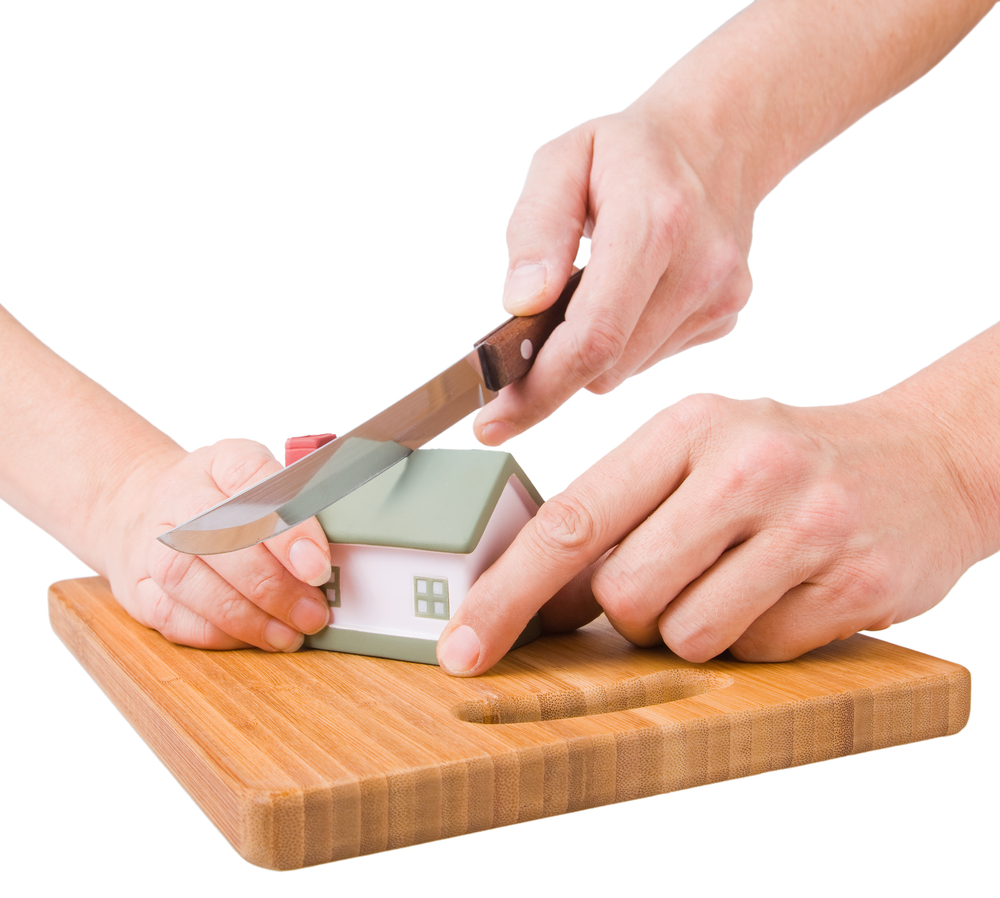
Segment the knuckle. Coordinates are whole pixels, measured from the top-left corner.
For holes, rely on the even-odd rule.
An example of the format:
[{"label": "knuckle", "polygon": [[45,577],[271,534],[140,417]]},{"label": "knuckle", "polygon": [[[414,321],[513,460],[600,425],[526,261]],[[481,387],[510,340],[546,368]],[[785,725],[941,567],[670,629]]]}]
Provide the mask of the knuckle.
[{"label": "knuckle", "polygon": [[753,663],[766,661],[768,657],[766,649],[761,645],[749,634],[745,634],[731,646],[729,650],[735,659],[742,662]]},{"label": "knuckle", "polygon": [[806,494],[802,503],[791,512],[787,526],[797,544],[808,543],[823,549],[839,549],[850,535],[858,518],[857,500],[843,484],[833,480],[827,480],[813,486]]},{"label": "knuckle", "polygon": [[680,427],[686,433],[713,429],[717,423],[729,417],[732,400],[715,394],[702,393],[691,395],[679,401],[658,416],[668,429]]},{"label": "knuckle", "polygon": [[[558,182],[568,177],[567,188],[584,198],[588,190],[589,165],[581,166],[579,161],[592,155],[593,123],[586,123],[540,146],[532,157],[527,181],[509,220],[506,235],[508,247],[512,252],[534,242],[546,243],[545,238],[552,238],[550,220],[562,221],[568,215],[574,219],[578,213],[567,208],[563,190],[557,189]],[[580,220],[572,222],[582,232],[585,226],[585,210],[579,209]],[[552,175],[555,171],[560,174],[554,183]]]},{"label": "knuckle", "polygon": [[234,635],[240,634],[244,630],[245,616],[244,601],[242,596],[230,593],[216,604],[213,616],[216,625],[225,632]]},{"label": "knuckle", "polygon": [[646,199],[650,213],[656,222],[683,230],[684,226],[689,222],[691,213],[691,205],[684,200],[682,193],[663,183],[649,192]]},{"label": "knuckle", "polygon": [[577,126],[550,140],[541,145],[533,154],[531,163],[532,167],[539,166],[560,165],[567,155],[574,155],[582,149],[586,149],[592,145],[595,121],[589,121]]},{"label": "knuckle", "polygon": [[154,586],[155,581],[151,578],[140,582],[136,597],[138,603],[130,607],[130,613],[143,625],[159,633],[166,639],[175,644],[205,649],[233,648],[232,640],[205,619],[159,587]]},{"label": "knuckle", "polygon": [[189,615],[187,626],[172,637],[168,636],[173,642],[198,648],[211,650],[233,648],[235,642],[239,642],[207,620],[197,615]]},{"label": "knuckle", "polygon": [[730,498],[758,488],[765,488],[775,482],[786,482],[792,475],[793,463],[784,453],[779,441],[771,439],[764,435],[755,435],[734,448],[727,464],[720,473],[719,482],[720,492]]},{"label": "knuckle", "polygon": [[745,307],[752,290],[752,280],[744,254],[736,240],[722,238],[714,241],[704,248],[692,268],[683,293],[695,305],[701,308],[700,314],[710,322],[716,322],[739,313]]},{"label": "knuckle", "polygon": [[579,499],[563,494],[546,501],[539,509],[534,519],[534,532],[543,551],[572,555],[585,553],[591,546],[597,533],[597,526],[591,513]]},{"label": "knuckle", "polygon": [[646,258],[667,259],[688,231],[692,217],[692,207],[679,192],[664,185],[652,191],[646,198],[646,205],[643,215],[645,219],[639,232],[646,234],[642,251]]},{"label": "knuckle", "polygon": [[[863,621],[858,625],[867,627],[872,619],[880,622],[894,598],[898,598],[905,588],[904,579],[900,572],[884,560],[869,557],[862,563],[843,565],[838,572],[832,585],[838,606],[837,617],[845,621]],[[848,632],[838,638],[845,638],[855,632],[856,628]],[[887,626],[893,621],[889,620],[883,626]]]},{"label": "knuckle", "polygon": [[616,368],[605,372],[586,385],[586,389],[590,392],[596,395],[604,395],[611,392],[625,381],[630,376],[630,372],[622,371]]},{"label": "knuckle", "polygon": [[809,468],[810,458],[808,450],[796,436],[781,429],[765,425],[754,428],[730,449],[722,477],[727,492],[739,492],[755,487],[768,489],[776,486],[785,491],[794,485],[801,485]]},{"label": "knuckle", "polygon": [[659,620],[659,631],[665,645],[673,652],[684,660],[694,663],[700,663],[710,659],[724,649],[726,645],[718,645],[718,640],[713,631],[712,621],[707,618],[698,605],[688,602],[680,606],[671,603]]},{"label": "knuckle", "polygon": [[736,660],[749,663],[775,663],[792,660],[807,649],[799,651],[790,647],[784,647],[748,632],[742,636],[728,649]]},{"label": "knuckle", "polygon": [[630,333],[621,321],[607,314],[602,314],[594,318],[577,336],[575,358],[578,370],[588,380],[614,366],[623,354]]},{"label": "knuckle", "polygon": [[274,597],[284,586],[284,576],[280,573],[272,572],[255,579],[249,586],[245,593],[246,597],[257,606],[263,608],[273,604]]},{"label": "knuckle", "polygon": [[666,185],[662,185],[647,197],[649,214],[652,220],[649,232],[652,242],[650,248],[654,253],[665,252],[669,253],[683,240],[683,236],[690,231],[694,217],[695,204],[683,193]]},{"label": "knuckle", "polygon": [[722,318],[717,323],[706,335],[709,339],[713,340],[720,339],[732,333],[738,322],[738,314],[733,314]]},{"label": "knuckle", "polygon": [[594,597],[609,618],[632,629],[649,625],[655,616],[648,610],[651,606],[650,599],[641,580],[630,566],[621,562],[615,563],[608,560],[592,576],[591,587]]},{"label": "knuckle", "polygon": [[531,163],[531,167],[540,166],[545,166],[551,161],[561,158],[566,148],[567,142],[567,134],[563,134],[546,142],[537,148],[532,156]]},{"label": "knuckle", "polygon": [[226,633],[220,631],[207,620],[199,617],[193,623],[193,630],[188,642],[193,646],[208,649],[232,648],[231,640]]},{"label": "knuckle", "polygon": [[249,441],[234,441],[219,442],[213,448],[217,450],[211,469],[211,476],[219,488],[227,495],[231,495],[262,478],[268,473],[268,468],[276,464],[275,460],[269,451],[263,445]]},{"label": "knuckle", "polygon": [[736,314],[744,308],[753,290],[753,279],[748,266],[742,262],[735,276],[731,279],[732,283],[729,292],[731,299],[730,303],[732,314]]},{"label": "knuckle", "polygon": [[694,624],[682,628],[677,632],[663,633],[664,642],[673,652],[684,660],[693,663],[702,663],[711,659],[728,647],[719,644],[717,636],[713,633],[711,628],[705,624]]},{"label": "knuckle", "polygon": [[723,237],[712,242],[706,257],[705,272],[711,284],[718,285],[731,279],[736,272],[745,264],[742,251],[736,240],[728,237]]},{"label": "knuckle", "polygon": [[196,647],[210,647],[205,630],[207,622],[191,613],[169,596],[160,592],[147,607],[144,616],[144,623],[161,634],[166,639],[175,644]]},{"label": "knuckle", "polygon": [[157,551],[150,560],[150,575],[153,580],[167,595],[178,591],[198,560],[195,556],[186,555],[165,548],[161,551]]},{"label": "knuckle", "polygon": [[682,348],[687,349],[721,339],[733,332],[738,322],[738,316],[734,314],[714,321],[687,341]]},{"label": "knuckle", "polygon": [[142,621],[145,625],[155,630],[169,640],[176,641],[173,637],[174,629],[173,625],[174,611],[176,607],[175,602],[164,593],[160,591],[145,608]]},{"label": "knuckle", "polygon": [[752,292],[752,279],[748,269],[743,266],[743,269],[734,273],[719,290],[711,309],[711,317],[713,321],[720,322],[734,317],[744,309]]},{"label": "knuckle", "polygon": [[743,284],[738,273],[747,267],[742,250],[736,240],[726,236],[719,236],[709,241],[703,248],[692,276],[692,287],[701,295],[718,293],[725,286]]},{"label": "knuckle", "polygon": [[509,249],[513,250],[525,242],[535,240],[540,241],[548,232],[548,221],[553,211],[551,205],[535,194],[522,196],[515,207],[509,220],[506,232],[506,238]]}]

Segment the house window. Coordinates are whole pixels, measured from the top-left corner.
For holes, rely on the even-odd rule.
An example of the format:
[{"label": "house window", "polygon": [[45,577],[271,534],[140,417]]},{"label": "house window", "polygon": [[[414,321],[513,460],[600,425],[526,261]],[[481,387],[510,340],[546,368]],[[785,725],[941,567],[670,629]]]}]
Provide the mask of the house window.
[{"label": "house window", "polygon": [[440,619],[450,620],[448,583],[447,579],[414,576],[414,612],[416,617]]},{"label": "house window", "polygon": [[339,566],[332,567],[331,578],[323,588],[326,593],[329,605],[332,607],[341,607],[340,572]]}]

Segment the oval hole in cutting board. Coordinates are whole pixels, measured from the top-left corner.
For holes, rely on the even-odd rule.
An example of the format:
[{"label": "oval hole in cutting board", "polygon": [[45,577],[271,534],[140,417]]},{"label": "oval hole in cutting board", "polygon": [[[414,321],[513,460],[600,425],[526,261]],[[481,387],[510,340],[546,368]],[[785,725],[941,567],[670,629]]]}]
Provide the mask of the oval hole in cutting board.
[{"label": "oval hole in cutting board", "polygon": [[733,683],[732,677],[716,673],[690,670],[669,670],[585,688],[543,693],[529,693],[463,702],[452,710],[456,717],[466,722],[482,724],[506,724],[547,721],[636,709],[678,700],[725,688]]}]

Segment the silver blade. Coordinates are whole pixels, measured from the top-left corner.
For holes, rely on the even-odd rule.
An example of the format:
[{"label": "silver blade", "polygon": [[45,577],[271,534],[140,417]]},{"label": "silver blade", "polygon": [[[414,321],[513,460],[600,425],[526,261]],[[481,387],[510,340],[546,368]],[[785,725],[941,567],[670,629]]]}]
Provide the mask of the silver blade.
[{"label": "silver blade", "polygon": [[304,521],[379,474],[498,395],[486,388],[476,350],[401,400],[347,434],[310,453],[292,465],[157,538],[179,552],[202,555],[225,553],[250,546],[279,534]]}]

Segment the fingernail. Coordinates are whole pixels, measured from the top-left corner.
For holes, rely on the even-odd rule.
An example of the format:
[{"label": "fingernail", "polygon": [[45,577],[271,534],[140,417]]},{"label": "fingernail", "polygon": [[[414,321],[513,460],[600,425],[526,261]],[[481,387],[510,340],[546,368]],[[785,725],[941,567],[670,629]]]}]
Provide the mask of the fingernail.
[{"label": "fingernail", "polygon": [[321,586],[330,581],[332,570],[328,552],[323,550],[312,540],[305,538],[300,538],[291,545],[288,556],[296,576],[304,582],[312,586]]},{"label": "fingernail", "polygon": [[479,660],[481,652],[481,644],[475,632],[468,625],[462,625],[452,632],[444,643],[439,649],[439,663],[447,672],[455,674],[467,673],[475,667]]},{"label": "fingernail", "polygon": [[325,602],[318,602],[310,598],[302,598],[294,605],[289,614],[289,618],[292,624],[302,633],[314,633],[324,628],[329,621],[330,613],[329,605]]},{"label": "fingernail", "polygon": [[508,277],[504,292],[503,303],[506,310],[512,314],[518,314],[530,308],[530,302],[544,289],[547,278],[546,268],[542,263],[531,262],[518,264],[511,272]]},{"label": "fingernail", "polygon": [[491,446],[497,446],[512,438],[518,434],[518,430],[509,422],[500,420],[491,422],[485,425],[481,430],[480,441],[486,445]]},{"label": "fingernail", "polygon": [[304,643],[304,637],[301,633],[294,630],[279,620],[273,619],[267,623],[264,632],[264,639],[275,651],[288,653],[295,652]]}]

